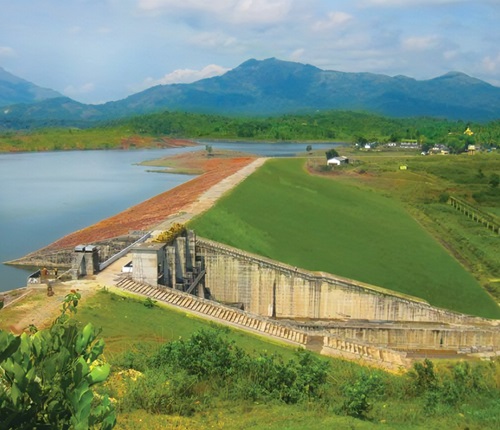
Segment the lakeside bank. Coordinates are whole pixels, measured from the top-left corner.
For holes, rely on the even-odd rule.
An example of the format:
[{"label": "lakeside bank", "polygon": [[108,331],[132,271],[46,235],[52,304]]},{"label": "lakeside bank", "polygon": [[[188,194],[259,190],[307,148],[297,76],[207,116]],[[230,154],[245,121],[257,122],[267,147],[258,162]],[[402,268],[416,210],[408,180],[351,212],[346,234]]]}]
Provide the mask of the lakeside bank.
[{"label": "lakeside bank", "polygon": [[198,153],[189,153],[173,157],[179,166],[196,166],[204,171],[202,174],[174,188],[149,199],[118,214],[100,221],[90,226],[67,235],[49,245],[18,259],[8,262],[8,264],[28,267],[66,268],[70,265],[73,251],[76,245],[93,244],[105,248],[105,259],[134,242],[138,237],[147,231],[167,229],[172,222],[184,223],[194,216],[209,208],[221,195],[245,178],[263,163],[265,159],[251,156],[230,158],[227,153],[220,157],[207,157]]}]

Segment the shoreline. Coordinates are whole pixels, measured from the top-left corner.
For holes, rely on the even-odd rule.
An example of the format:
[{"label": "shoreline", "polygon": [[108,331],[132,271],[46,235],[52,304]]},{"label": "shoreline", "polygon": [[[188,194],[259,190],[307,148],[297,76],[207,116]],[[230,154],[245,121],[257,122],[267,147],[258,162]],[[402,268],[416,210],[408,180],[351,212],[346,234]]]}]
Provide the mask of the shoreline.
[{"label": "shoreline", "polygon": [[[8,324],[9,329],[17,334],[23,332],[29,324],[33,324],[40,328],[56,315],[65,294],[74,289],[82,293],[82,300],[102,288],[113,288],[116,277],[121,273],[121,267],[129,257],[123,257],[101,272],[78,280],[60,281],[52,283],[55,296],[47,298],[47,284],[28,285],[0,293],[0,297],[4,298],[7,309],[6,317],[2,325]],[[190,195],[190,199],[182,206],[182,210],[162,216],[161,221],[151,226],[151,231],[168,229],[169,225],[175,222],[186,222],[193,217],[207,210],[224,194],[237,185],[262,165],[268,159],[263,157],[247,157],[236,163],[225,164],[224,170],[215,169],[218,163],[211,162],[213,169],[217,174],[212,174],[207,178],[203,175],[188,182],[194,184],[198,192]],[[183,184],[162,194],[177,194],[176,189],[181,187],[184,192]],[[42,254],[47,251],[48,246],[28,255]],[[91,234],[93,227],[99,225],[104,220],[83,230]],[[79,232],[75,232],[53,243],[57,243]],[[0,315],[5,315],[6,310],[1,310]],[[129,211],[125,211],[111,218],[114,218]],[[73,247],[67,249],[72,255]],[[36,304],[43,302],[44,306],[40,307]],[[136,206],[143,207],[144,202]]]},{"label": "shoreline", "polygon": [[167,157],[154,161],[156,167],[168,167],[174,165],[179,169],[195,168],[202,173],[198,176],[180,185],[148,199],[121,212],[84,228],[73,232],[60,238],[44,247],[29,253],[20,258],[3,263],[5,264],[29,268],[36,267],[61,267],[68,266],[71,260],[66,258],[66,264],[63,264],[64,258],[57,255],[63,253],[71,253],[76,245],[97,243],[106,243],[118,240],[126,240],[131,237],[131,232],[141,233],[145,231],[160,230],[173,221],[183,222],[188,214],[192,212],[200,213],[200,208],[196,208],[197,201],[204,200],[204,211],[216,201],[214,200],[207,207],[206,202],[202,195],[225,179],[237,173],[260,158],[250,154],[245,154],[226,151],[208,156],[204,150]]}]

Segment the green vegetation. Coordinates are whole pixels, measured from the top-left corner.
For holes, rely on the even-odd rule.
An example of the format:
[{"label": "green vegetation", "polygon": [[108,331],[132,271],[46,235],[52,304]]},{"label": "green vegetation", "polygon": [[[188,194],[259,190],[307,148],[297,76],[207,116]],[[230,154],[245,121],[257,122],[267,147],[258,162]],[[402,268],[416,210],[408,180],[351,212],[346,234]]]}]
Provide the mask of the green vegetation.
[{"label": "green vegetation", "polygon": [[[71,128],[49,128],[26,131],[7,131],[0,134],[0,151],[28,151],[82,149],[107,149],[147,145],[154,146],[159,143],[157,139],[165,136],[198,139],[229,139],[287,141],[335,141],[355,143],[376,142],[382,143],[406,140],[416,141],[426,149],[434,144],[446,144],[452,152],[461,152],[470,144],[477,144],[487,148],[496,146],[500,140],[500,121],[493,121],[486,124],[428,118],[410,118],[402,119],[390,118],[364,113],[340,111],[330,111],[304,115],[287,115],[276,117],[260,118],[242,117],[238,118],[215,115],[174,112],[165,112],[146,115],[100,124],[87,129]],[[474,131],[473,135],[463,134],[468,126]]]},{"label": "green vegetation", "polygon": [[437,306],[484,317],[500,318],[500,309],[474,278],[409,215],[401,203],[380,193],[344,182],[311,175],[303,169],[303,159],[281,160],[271,160],[207,212],[189,224],[199,235],[293,265],[316,271],[323,271],[358,280],[422,298]]},{"label": "green vegetation", "polygon": [[[407,211],[473,274],[498,302],[500,299],[500,282],[494,281],[500,279],[500,253],[498,253],[498,234],[494,233],[446,204],[448,197],[452,195],[466,201],[483,212],[487,212],[500,223],[500,190],[490,186],[489,181],[500,169],[500,153],[496,152],[477,154],[473,156],[425,156],[382,152],[365,152],[355,151],[351,153],[357,163],[337,169],[335,180],[346,182],[356,186],[368,187],[403,202]],[[398,165],[408,165],[408,171],[398,171]]]},{"label": "green vegetation", "polygon": [[103,340],[97,338],[98,333],[90,322],[80,329],[69,317],[66,312],[74,313],[80,297],[79,293],[72,293],[67,295],[63,303],[62,312],[49,329],[38,331],[35,326],[30,327],[31,334],[24,334],[16,336],[4,331],[0,331],[0,413],[2,429],[31,429],[35,428],[66,429],[110,429],[114,427],[116,420],[114,407],[106,395],[96,400],[93,389],[96,385],[105,381],[110,373],[110,365],[100,360],[104,347]]},{"label": "green vegetation", "polygon": [[146,308],[141,300],[102,291],[87,299],[77,315],[82,325],[90,323],[101,328],[107,349],[106,353],[113,370],[108,382],[98,390],[101,395],[107,394],[116,400],[117,429],[181,428],[268,429],[302,429],[345,428],[368,429],[380,427],[395,429],[464,429],[495,429],[500,425],[500,362],[443,362],[438,365],[427,360],[417,365],[408,373],[396,375],[362,367],[354,363],[323,357],[276,343],[270,343],[263,338],[219,326],[158,305],[153,308]]},{"label": "green vegetation", "polygon": [[[31,428],[36,415],[59,420],[50,428],[63,428],[71,419],[113,425],[113,407],[104,399],[104,409],[88,409],[89,390],[94,398],[115,398],[119,429],[179,428],[276,429],[372,428],[415,429],[495,429],[500,427],[500,362],[418,362],[409,373],[399,376],[365,368],[353,363],[317,356],[235,330],[224,329],[181,312],[168,310],[153,300],[138,300],[104,291],[86,300],[77,317],[81,327],[62,320],[49,330],[18,337],[0,331],[0,422],[8,415],[17,428]],[[500,217],[499,185],[500,156],[493,153],[473,156],[417,157],[409,151],[369,152],[343,148],[338,150],[356,162],[331,170],[324,168],[325,154],[307,159],[307,169],[327,177],[311,176],[303,168],[304,160],[272,160],[191,226],[201,235],[302,267],[332,272],[428,299],[432,304],[487,317],[500,317],[499,309],[471,275],[436,242],[436,238],[496,297],[500,299],[500,259],[497,236],[445,204],[452,194]],[[114,148],[159,144],[161,136],[232,139],[381,141],[415,139],[424,144],[445,143],[458,153],[468,142],[494,146],[500,137],[500,121],[482,125],[427,119],[390,120],[372,115],[339,112],[263,119],[242,119],[178,113],[155,114],[90,130],[42,130],[31,133],[8,133],[0,136],[0,151]],[[59,396],[51,403],[42,403],[53,415],[47,415],[26,396],[16,395],[15,384],[26,384],[45,395]],[[44,362],[46,375],[38,376],[26,353],[38,341],[53,354]],[[80,413],[67,414],[68,383],[85,401]],[[82,346],[83,333],[90,333],[83,358],[88,368],[75,366],[72,339]],[[107,374],[107,366],[102,360],[103,344],[93,327],[100,327],[106,343],[106,358],[113,369],[104,387],[96,373]],[[473,137],[462,135],[468,124],[476,132]],[[38,346],[29,354],[32,360],[38,357]],[[55,380],[66,389],[54,390]],[[63,363],[63,367],[53,367],[53,362]],[[78,379],[78,368],[86,375]],[[409,170],[398,171],[403,163]],[[17,343],[24,346],[13,352]]]},{"label": "green vegetation", "polygon": [[[500,140],[500,121],[493,121],[487,124],[465,123],[461,121],[452,121],[429,118],[414,118],[400,119],[383,117],[371,114],[341,111],[331,111],[305,115],[286,115],[278,117],[258,118],[240,118],[172,112],[166,112],[135,117],[123,122],[131,130],[140,134],[181,136],[195,138],[273,140],[308,140],[353,142],[399,142],[403,140],[414,140],[425,146],[438,143],[445,144],[453,151],[460,152],[470,143],[477,143],[486,147],[495,146]],[[474,131],[474,135],[470,136],[463,134],[468,126]]]},{"label": "green vegetation", "polygon": [[69,150],[113,149],[121,148],[128,140],[132,133],[124,127],[112,126],[114,127],[103,127],[88,129],[83,129],[71,128],[67,129],[57,128],[50,128],[28,132],[6,132],[0,135],[0,151],[46,151]]}]

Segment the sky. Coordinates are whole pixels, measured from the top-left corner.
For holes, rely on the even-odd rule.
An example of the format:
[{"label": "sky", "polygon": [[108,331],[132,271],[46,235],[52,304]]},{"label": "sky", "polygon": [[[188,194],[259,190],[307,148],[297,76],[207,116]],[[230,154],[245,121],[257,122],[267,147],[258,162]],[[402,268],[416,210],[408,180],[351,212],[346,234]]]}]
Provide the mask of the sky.
[{"label": "sky", "polygon": [[80,102],[96,104],[121,99],[157,84],[186,83],[222,74],[251,58],[262,60],[270,57],[313,65],[322,69],[346,72],[372,72],[391,76],[404,75],[420,80],[433,78],[457,70],[500,87],[500,0],[0,0],[0,67],[15,75],[39,86],[55,90]]}]

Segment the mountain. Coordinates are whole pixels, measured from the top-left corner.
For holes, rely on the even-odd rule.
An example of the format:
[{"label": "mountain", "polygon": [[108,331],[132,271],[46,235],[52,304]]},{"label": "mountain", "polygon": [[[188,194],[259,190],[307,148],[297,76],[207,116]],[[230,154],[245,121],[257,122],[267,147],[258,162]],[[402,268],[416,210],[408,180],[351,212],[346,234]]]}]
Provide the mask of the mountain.
[{"label": "mountain", "polygon": [[25,80],[15,76],[0,67],[0,107],[14,104],[25,103],[33,103],[57,97],[61,97],[61,94],[53,90],[39,87]]},{"label": "mountain", "polygon": [[58,122],[62,124],[80,123],[117,118],[165,110],[175,110],[215,114],[257,116],[313,112],[319,110],[350,110],[370,112],[392,117],[429,116],[441,118],[486,121],[500,118],[500,89],[485,82],[458,72],[451,72],[433,79],[420,81],[409,77],[401,76],[392,77],[374,73],[351,73],[323,70],[313,66],[271,58],[264,60],[249,60],[223,75],[202,80],[189,84],[158,85],[124,99],[100,105],[85,105],[63,97],[55,98],[34,104],[10,106],[7,113],[0,115],[0,125],[27,124],[33,121],[44,124]]}]

